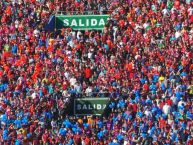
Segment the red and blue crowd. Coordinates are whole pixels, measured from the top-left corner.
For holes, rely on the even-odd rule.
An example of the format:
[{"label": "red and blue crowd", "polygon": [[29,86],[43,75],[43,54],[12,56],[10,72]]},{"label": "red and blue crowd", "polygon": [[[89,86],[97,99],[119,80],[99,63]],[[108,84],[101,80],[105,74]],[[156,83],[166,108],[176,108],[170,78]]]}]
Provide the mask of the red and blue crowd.
[{"label": "red and blue crowd", "polygon": [[[57,0],[0,0],[0,140],[1,144],[10,145],[113,145],[185,145],[193,145],[193,21],[193,0],[67,0],[63,1]],[[61,10],[67,14],[109,14],[110,18],[103,31],[94,30],[84,31],[75,31],[70,28],[64,28],[60,30],[48,31],[44,29],[51,15]],[[72,97],[83,97],[109,97],[111,101],[108,106],[111,111],[109,116],[73,116],[65,115],[65,111]]]}]

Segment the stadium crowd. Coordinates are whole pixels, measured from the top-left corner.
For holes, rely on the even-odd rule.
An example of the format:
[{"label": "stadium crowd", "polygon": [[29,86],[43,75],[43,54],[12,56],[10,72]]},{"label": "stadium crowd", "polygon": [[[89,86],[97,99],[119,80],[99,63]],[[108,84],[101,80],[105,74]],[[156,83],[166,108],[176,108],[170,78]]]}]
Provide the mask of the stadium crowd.
[{"label": "stadium crowd", "polygon": [[[0,143],[7,145],[42,145],[135,145],[139,144],[148,145],[180,145],[184,144],[193,145],[193,21],[193,0],[67,0],[63,1],[57,0],[0,0],[0,7],[0,121]],[[96,14],[110,14],[110,18],[103,31],[92,30],[88,31],[74,31],[70,28],[65,28],[51,32],[44,29],[45,25],[53,13],[59,11],[63,11],[68,14],[72,12],[83,14],[92,11]],[[111,101],[108,107],[112,110],[109,116],[86,116],[82,117],[63,115],[66,107],[71,97],[109,97]]]}]

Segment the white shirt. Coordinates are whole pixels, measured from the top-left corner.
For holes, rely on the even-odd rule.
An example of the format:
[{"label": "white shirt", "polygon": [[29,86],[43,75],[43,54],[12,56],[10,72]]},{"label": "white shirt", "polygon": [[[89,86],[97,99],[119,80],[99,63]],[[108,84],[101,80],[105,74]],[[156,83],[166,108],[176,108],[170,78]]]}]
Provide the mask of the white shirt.
[{"label": "white shirt", "polygon": [[188,14],[191,15],[193,14],[193,8],[191,6],[188,10]]},{"label": "white shirt", "polygon": [[70,41],[66,44],[70,46],[73,48],[74,47],[74,43],[73,40]]},{"label": "white shirt", "polygon": [[35,29],[33,33],[35,37],[38,37],[40,32],[39,30]]},{"label": "white shirt", "polygon": [[81,85],[76,84],[74,87],[77,92],[80,93],[81,93],[82,87],[81,89]]},{"label": "white shirt", "polygon": [[66,78],[67,79],[69,79],[69,73],[67,72],[65,72],[64,75]]},{"label": "white shirt", "polygon": [[173,104],[177,105],[178,101],[177,103],[177,98],[173,95],[171,98],[171,99],[173,103]]},{"label": "white shirt", "polygon": [[92,88],[90,87],[88,87],[85,91],[85,92],[88,96],[92,91]]},{"label": "white shirt", "polygon": [[152,117],[152,113],[148,110],[147,109],[144,113],[146,116],[151,117]]},{"label": "white shirt", "polygon": [[186,4],[190,4],[191,0],[186,0]]},{"label": "white shirt", "polygon": [[79,30],[77,33],[77,38],[80,39],[82,34]]},{"label": "white shirt", "polygon": [[169,12],[168,11],[167,9],[163,9],[162,11],[163,15],[165,15]]},{"label": "white shirt", "polygon": [[128,145],[128,141],[124,141],[124,145]]},{"label": "white shirt", "polygon": [[22,84],[23,80],[24,80],[23,77],[19,77],[18,79],[18,83],[21,84]]},{"label": "white shirt", "polygon": [[31,95],[32,99],[34,99],[36,98],[36,93],[35,92]]},{"label": "white shirt", "polygon": [[181,101],[178,102],[178,107],[181,106],[182,106],[182,104],[186,105],[186,103],[185,102],[181,100]]},{"label": "white shirt", "polygon": [[178,30],[175,34],[175,38],[179,39],[178,38],[182,35],[181,34]]},{"label": "white shirt", "polygon": [[62,96],[66,97],[70,97],[70,94],[66,91],[68,90],[66,90],[62,92]]},{"label": "white shirt", "polygon": [[149,25],[148,23],[144,23],[143,26],[145,30]]},{"label": "white shirt", "polygon": [[70,85],[73,86],[75,85],[77,81],[76,82],[76,78],[72,77],[70,80]]},{"label": "white shirt", "polygon": [[82,145],[85,145],[85,143],[83,139],[82,141]]},{"label": "white shirt", "polygon": [[53,121],[51,121],[51,126],[54,127],[56,127],[56,121],[51,120]]},{"label": "white shirt", "polygon": [[92,53],[90,51],[88,54],[88,58],[91,59]]},{"label": "white shirt", "polygon": [[163,113],[167,115],[170,113],[171,109],[172,108],[168,105],[166,103],[163,107]]},{"label": "white shirt", "polygon": [[19,26],[19,21],[17,19],[15,22],[15,28],[18,28]]},{"label": "white shirt", "polygon": [[176,9],[173,7],[171,10],[172,15],[174,13]]}]

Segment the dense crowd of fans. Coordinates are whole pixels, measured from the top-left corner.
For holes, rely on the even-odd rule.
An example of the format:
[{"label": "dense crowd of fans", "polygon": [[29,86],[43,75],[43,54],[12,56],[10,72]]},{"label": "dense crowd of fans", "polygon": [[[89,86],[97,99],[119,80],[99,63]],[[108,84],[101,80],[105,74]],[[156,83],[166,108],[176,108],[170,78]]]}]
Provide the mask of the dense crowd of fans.
[{"label": "dense crowd of fans", "polygon": [[[140,144],[149,145],[153,144],[158,145],[184,144],[193,145],[193,46],[193,2],[189,0],[67,0],[63,1],[57,0],[0,0],[0,7],[0,121],[0,142],[6,145],[39,144],[50,145],[80,145],[131,145]],[[61,11],[67,14],[110,14],[110,18],[103,31],[74,31],[70,28],[64,28],[60,31],[48,32],[43,29],[52,13]],[[112,99],[109,105],[111,112],[108,117],[98,116],[87,116],[81,117],[64,115],[64,111],[71,97],[83,97],[108,97]]]}]

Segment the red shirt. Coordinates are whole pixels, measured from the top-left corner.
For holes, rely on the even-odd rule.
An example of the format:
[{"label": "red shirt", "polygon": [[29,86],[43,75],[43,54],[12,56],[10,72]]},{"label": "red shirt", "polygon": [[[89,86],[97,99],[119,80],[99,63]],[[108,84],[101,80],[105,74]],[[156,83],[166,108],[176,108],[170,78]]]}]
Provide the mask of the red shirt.
[{"label": "red shirt", "polygon": [[193,138],[187,141],[187,145],[193,145]]},{"label": "red shirt", "polygon": [[172,106],[173,103],[172,100],[169,99],[166,101],[169,106]]},{"label": "red shirt", "polygon": [[163,107],[165,104],[165,102],[161,102],[163,103],[160,103],[160,108],[163,109]]},{"label": "red shirt", "polygon": [[86,68],[85,71],[85,78],[87,78],[87,79],[91,77],[92,75],[92,70],[90,68]]},{"label": "red shirt", "polygon": [[193,23],[193,15],[191,15],[190,18],[190,23]]},{"label": "red shirt", "polygon": [[45,143],[47,143],[49,138],[49,134],[48,133],[44,133],[42,136],[44,144]]},{"label": "red shirt", "polygon": [[90,145],[91,144],[91,140],[87,137],[84,141],[85,141],[85,145]]},{"label": "red shirt", "polygon": [[166,128],[166,121],[164,119],[160,119],[162,120],[159,120],[159,126],[161,129]]},{"label": "red shirt", "polygon": [[133,112],[137,112],[137,107],[138,109],[137,104],[133,104],[132,107],[133,108]]},{"label": "red shirt", "polygon": [[143,88],[145,91],[149,91],[149,87],[148,84],[145,84],[144,83]]},{"label": "red shirt", "polygon": [[75,134],[74,139],[75,144],[77,144],[81,143],[81,139],[80,135],[76,135]]}]

